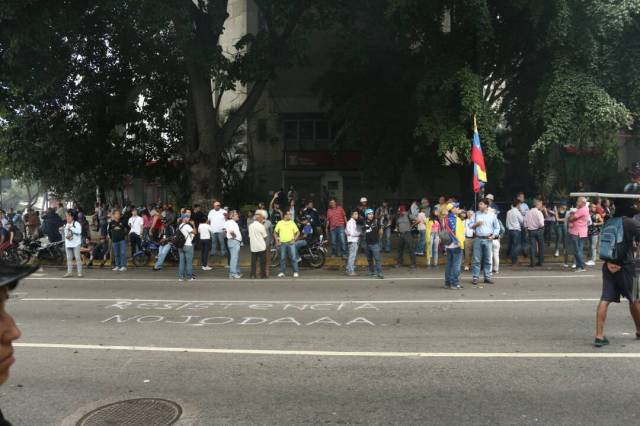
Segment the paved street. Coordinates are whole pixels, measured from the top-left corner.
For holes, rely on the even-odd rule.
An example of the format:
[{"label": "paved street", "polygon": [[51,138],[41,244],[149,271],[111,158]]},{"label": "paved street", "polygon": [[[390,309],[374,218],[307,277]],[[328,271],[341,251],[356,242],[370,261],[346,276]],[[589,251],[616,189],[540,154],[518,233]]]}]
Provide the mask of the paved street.
[{"label": "paved street", "polygon": [[637,386],[640,369],[640,341],[636,340],[626,304],[611,308],[607,328],[612,345],[598,351],[591,346],[596,305],[600,289],[598,268],[579,275],[554,265],[541,269],[505,267],[493,286],[471,289],[467,272],[463,291],[444,290],[441,270],[387,270],[387,279],[349,278],[336,272],[302,270],[302,278],[228,281],[223,270],[201,273],[194,283],[177,283],[174,269],[153,273],[145,268],[118,274],[107,270],[92,270],[82,279],[61,279],[61,270],[49,267],[22,283],[8,306],[23,331],[9,382],[0,389],[0,408],[15,425],[74,424],[84,414],[98,406],[123,399],[157,397],[177,402],[184,409],[180,425],[260,424],[637,424],[640,420]]}]

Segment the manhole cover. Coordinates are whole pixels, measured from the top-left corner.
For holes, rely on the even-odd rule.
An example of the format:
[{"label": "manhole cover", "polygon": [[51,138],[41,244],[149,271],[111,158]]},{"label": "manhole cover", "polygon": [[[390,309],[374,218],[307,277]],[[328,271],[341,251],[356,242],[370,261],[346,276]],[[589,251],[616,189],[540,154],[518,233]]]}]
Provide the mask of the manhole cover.
[{"label": "manhole cover", "polygon": [[162,399],[154,398],[141,398],[121,401],[106,405],[98,408],[85,415],[78,421],[77,426],[168,426],[173,424],[178,420],[182,413],[182,408],[174,402]]}]

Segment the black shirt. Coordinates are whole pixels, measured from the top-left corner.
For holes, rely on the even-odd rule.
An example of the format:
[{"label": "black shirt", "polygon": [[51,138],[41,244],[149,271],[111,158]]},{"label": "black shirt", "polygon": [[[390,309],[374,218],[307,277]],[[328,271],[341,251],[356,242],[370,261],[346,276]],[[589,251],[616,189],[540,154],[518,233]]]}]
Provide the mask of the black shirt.
[{"label": "black shirt", "polygon": [[194,212],[192,218],[197,229],[198,225],[207,221],[207,215],[206,215],[201,211],[196,211],[198,212]]},{"label": "black shirt", "polygon": [[623,261],[621,263],[626,264],[634,263],[634,243],[640,240],[640,222],[631,218],[625,217],[623,221],[624,245],[624,253],[622,257]]},{"label": "black shirt", "polygon": [[380,228],[379,223],[376,219],[369,221],[367,219],[364,225],[365,240],[368,245],[375,244],[379,242],[379,234]]},{"label": "black shirt", "polygon": [[126,239],[127,233],[127,227],[120,220],[119,222],[113,219],[109,223],[108,229],[108,233],[110,237],[113,242],[118,242]]}]

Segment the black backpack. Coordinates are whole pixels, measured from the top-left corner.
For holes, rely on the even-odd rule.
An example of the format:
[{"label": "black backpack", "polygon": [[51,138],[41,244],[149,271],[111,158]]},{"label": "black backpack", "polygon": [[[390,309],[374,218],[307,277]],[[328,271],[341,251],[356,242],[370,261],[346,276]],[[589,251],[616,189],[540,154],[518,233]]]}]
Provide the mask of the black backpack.
[{"label": "black backpack", "polygon": [[183,248],[186,243],[186,239],[184,235],[181,231],[181,227],[185,225],[183,224],[178,228],[178,232],[176,232],[172,243],[175,247],[179,249]]}]

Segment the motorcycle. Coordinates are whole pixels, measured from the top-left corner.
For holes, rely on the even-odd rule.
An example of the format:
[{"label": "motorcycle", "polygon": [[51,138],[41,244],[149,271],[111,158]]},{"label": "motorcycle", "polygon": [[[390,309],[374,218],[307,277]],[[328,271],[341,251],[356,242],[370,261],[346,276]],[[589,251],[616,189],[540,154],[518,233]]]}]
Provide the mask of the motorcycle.
[{"label": "motorcycle", "polygon": [[25,238],[21,245],[17,250],[24,257],[28,256],[29,258],[34,257],[39,260],[43,260],[51,262],[55,264],[62,264],[66,257],[64,249],[64,241],[42,244],[40,240],[33,240]]},{"label": "motorcycle", "polygon": [[[321,234],[318,240],[309,245],[304,246],[298,250],[298,256],[304,264],[316,269],[322,268],[325,262],[327,250],[326,248],[327,242]],[[275,268],[279,265],[280,259],[280,250],[275,245],[270,248],[270,266]]]},{"label": "motorcycle", "polygon": [[12,265],[24,265],[28,263],[31,258],[31,253],[22,247],[15,245],[5,250],[0,253],[0,261]]},{"label": "motorcycle", "polygon": [[[147,266],[150,261],[152,256],[157,257],[161,246],[160,244],[150,239],[147,239],[142,242],[142,249],[133,254],[133,258],[132,261],[135,266],[140,267]],[[172,245],[169,253],[166,257],[176,263],[180,262],[179,261],[179,256],[178,249]]]}]

